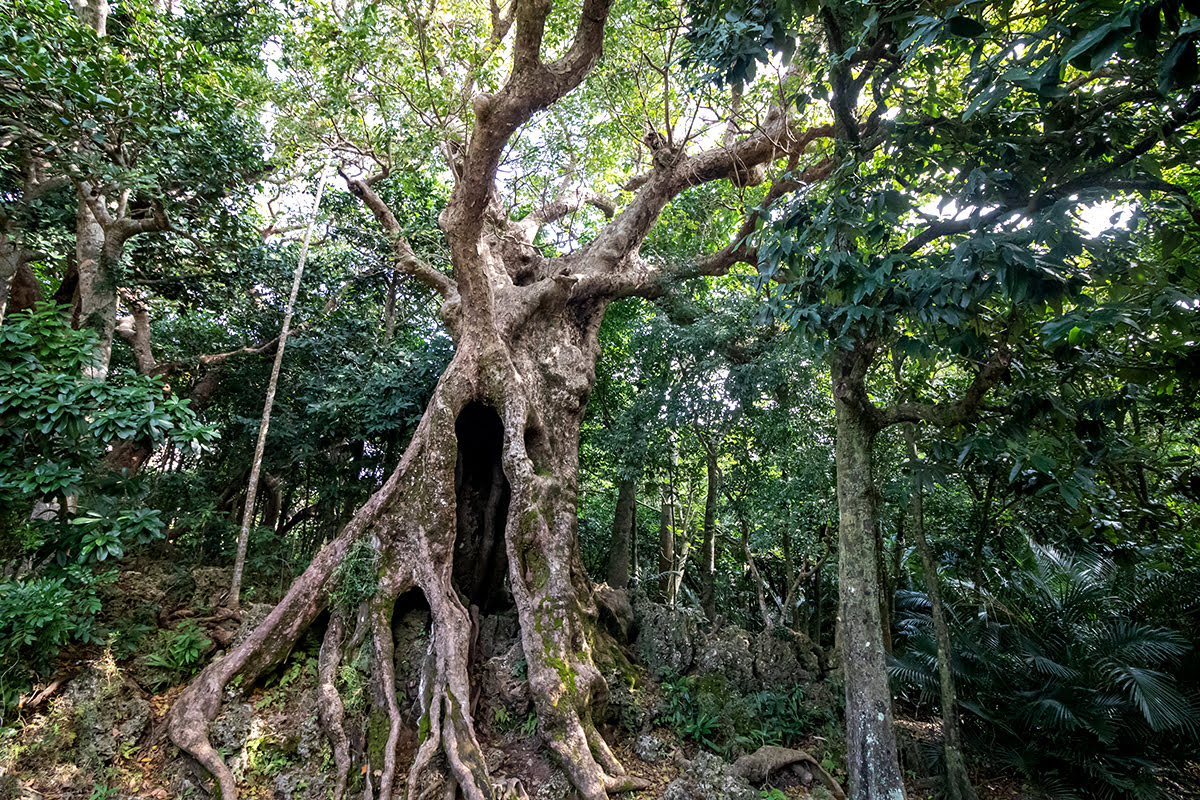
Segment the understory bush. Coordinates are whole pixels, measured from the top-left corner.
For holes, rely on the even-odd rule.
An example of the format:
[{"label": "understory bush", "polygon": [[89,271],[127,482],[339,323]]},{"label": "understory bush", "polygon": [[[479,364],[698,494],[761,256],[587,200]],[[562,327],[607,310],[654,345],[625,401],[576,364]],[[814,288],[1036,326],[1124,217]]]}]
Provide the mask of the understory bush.
[{"label": "understory bush", "polygon": [[[1093,554],[1070,554],[1031,544],[1019,565],[995,591],[949,586],[959,598],[948,601],[959,703],[967,715],[967,732],[992,760],[1001,759],[1056,797],[1163,798],[1161,775],[1197,752],[1197,703],[1180,686],[1175,672],[1192,646],[1176,631],[1149,618],[1130,582],[1112,560]],[[927,599],[917,592],[899,595],[902,648],[890,663],[891,675],[904,691],[933,703],[938,696],[936,651]]]},{"label": "understory bush", "polygon": [[732,690],[722,675],[681,676],[661,683],[665,699],[659,719],[674,729],[685,739],[731,758],[753,751],[764,745],[794,746],[806,737],[836,721],[832,709],[816,706],[807,698],[804,686],[771,689],[745,694]]},{"label": "understory bush", "polygon": [[74,570],[62,576],[0,582],[0,711],[0,724],[7,723],[7,713],[16,707],[21,694],[29,690],[37,676],[49,670],[61,647],[73,640],[93,643],[99,641],[94,619],[101,603],[93,590],[100,579],[83,570]]},{"label": "understory bush", "polygon": [[211,641],[193,620],[185,620],[173,630],[163,630],[159,632],[159,637],[154,651],[146,656],[143,663],[153,673],[155,684],[160,687],[172,684],[190,676],[200,664],[204,656],[213,646]]}]

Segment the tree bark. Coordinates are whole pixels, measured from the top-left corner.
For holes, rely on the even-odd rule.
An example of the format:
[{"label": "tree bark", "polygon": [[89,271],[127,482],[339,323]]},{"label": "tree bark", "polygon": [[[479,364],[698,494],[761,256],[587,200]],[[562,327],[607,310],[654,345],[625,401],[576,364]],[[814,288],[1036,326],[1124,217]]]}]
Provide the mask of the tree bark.
[{"label": "tree bark", "polygon": [[836,414],[836,462],[839,515],[839,568],[841,653],[846,685],[846,729],[849,795],[856,800],[902,800],[906,795],[899,768],[891,700],[884,654],[875,530],[877,497],[873,473],[873,448],[876,431],[857,399],[865,389],[865,375],[870,362],[870,352],[859,348],[851,351],[839,351],[834,355],[833,380]]},{"label": "tree bark", "polygon": [[945,796],[951,800],[977,800],[977,795],[970,780],[963,752],[956,697],[956,687],[951,667],[952,647],[939,586],[938,565],[925,535],[923,515],[923,493],[922,478],[919,468],[915,424],[909,422],[903,427],[910,464],[913,472],[910,508],[913,536],[921,557],[936,641],[942,721],[943,746],[945,755]]},{"label": "tree bark", "polygon": [[662,483],[662,495],[658,539],[659,544],[657,565],[659,594],[661,601],[669,605],[673,603],[671,591],[673,585],[672,576],[675,561],[674,514],[673,492],[668,481],[664,479]]},{"label": "tree bark", "polygon": [[706,493],[703,529],[701,575],[701,606],[708,620],[715,619],[716,613],[715,580],[717,507],[720,490],[721,477],[718,465],[716,447],[712,446],[706,449],[707,488]]},{"label": "tree bark", "polygon": [[81,188],[76,217],[76,260],[78,271],[79,313],[80,327],[91,329],[97,336],[92,365],[85,373],[90,377],[104,381],[108,371],[116,322],[117,288],[105,246],[105,232],[82,194],[86,190]]},{"label": "tree bark", "polygon": [[10,292],[18,268],[21,262],[21,251],[17,243],[17,237],[14,231],[6,230],[9,226],[6,218],[3,225],[0,229],[0,325],[2,325],[8,308]]},{"label": "tree bark", "polygon": [[614,588],[625,589],[629,584],[632,540],[635,532],[637,483],[634,479],[623,477],[618,480],[616,505],[612,530],[610,555],[607,572],[607,583]]},{"label": "tree bark", "polygon": [[874,528],[877,578],[880,589],[879,596],[882,640],[885,653],[891,653],[893,649],[891,619],[891,600],[894,590],[887,570],[885,546],[881,527],[877,518]]}]

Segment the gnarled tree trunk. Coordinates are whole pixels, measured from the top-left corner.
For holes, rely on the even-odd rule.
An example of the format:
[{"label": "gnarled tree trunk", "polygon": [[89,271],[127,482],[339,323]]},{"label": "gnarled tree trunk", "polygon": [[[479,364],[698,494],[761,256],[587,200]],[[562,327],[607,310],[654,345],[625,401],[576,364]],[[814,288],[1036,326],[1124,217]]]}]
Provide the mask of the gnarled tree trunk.
[{"label": "gnarled tree trunk", "polygon": [[[600,321],[609,302],[622,296],[658,296],[683,278],[724,273],[733,263],[755,260],[745,240],[758,221],[753,213],[726,248],[682,265],[650,266],[636,252],[666,203],[686,188],[741,173],[748,167],[802,154],[809,141],[830,134],[826,127],[800,132],[782,113],[744,139],[692,155],[672,146],[655,153],[653,171],[637,179],[634,196],[621,212],[587,192],[557,200],[517,221],[508,218],[496,184],[497,168],[515,130],[582,82],[599,57],[611,0],[583,0],[573,40],[563,55],[551,62],[542,61],[542,38],[552,3],[534,0],[512,4],[494,19],[497,42],[513,28],[512,73],[497,94],[477,93],[472,98],[474,126],[466,147],[446,147],[456,184],[441,218],[454,275],[445,275],[417,259],[395,215],[373,188],[384,174],[345,180],[394,242],[395,269],[437,291],[456,349],[396,470],[313,561],[271,613],[241,644],[203,670],[172,707],[167,725],[171,738],[215,774],[223,800],[236,798],[235,778],[208,741],[207,725],[218,713],[224,687],[238,674],[246,685],[285,657],[299,637],[332,602],[344,558],[368,544],[377,560],[375,591],[356,613],[373,644],[373,678],[387,721],[387,740],[366,772],[375,798],[391,800],[399,783],[397,753],[402,718],[395,685],[390,618],[400,595],[418,589],[430,607],[431,627],[419,698],[418,751],[408,773],[408,796],[412,798],[441,752],[458,787],[469,800],[495,797],[471,716],[469,656],[472,625],[468,605],[512,604],[518,613],[530,687],[544,736],[584,800],[603,800],[613,791],[636,788],[595,727],[609,692],[593,660],[596,610],[592,586],[584,570],[577,540],[578,447],[583,413],[595,379]],[[319,664],[321,709],[342,788],[351,765],[334,681],[352,609],[332,608]],[[533,242],[540,226],[578,208],[583,201],[600,207],[612,220],[592,241],[571,254],[547,259]],[[787,182],[791,187],[827,176],[831,164],[825,160]]]}]

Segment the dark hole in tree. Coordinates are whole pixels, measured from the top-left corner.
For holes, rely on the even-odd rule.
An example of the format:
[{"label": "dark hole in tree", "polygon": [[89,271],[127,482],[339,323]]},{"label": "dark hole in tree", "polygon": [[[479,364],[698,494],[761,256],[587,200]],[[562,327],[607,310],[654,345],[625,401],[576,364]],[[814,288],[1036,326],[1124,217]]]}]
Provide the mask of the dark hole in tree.
[{"label": "dark hole in tree", "polygon": [[495,409],[474,401],[463,409],[456,423],[458,450],[456,470],[457,526],[453,576],[456,590],[484,614],[511,607],[511,598],[504,585],[507,567],[504,533],[510,498],[510,486],[500,464],[505,432]]}]

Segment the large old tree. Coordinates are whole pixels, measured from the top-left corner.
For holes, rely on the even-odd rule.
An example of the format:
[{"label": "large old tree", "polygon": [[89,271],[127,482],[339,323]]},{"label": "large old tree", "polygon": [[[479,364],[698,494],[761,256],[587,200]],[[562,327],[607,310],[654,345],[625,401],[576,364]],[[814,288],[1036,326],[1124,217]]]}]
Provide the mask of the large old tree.
[{"label": "large old tree", "polygon": [[[351,193],[363,202],[393,242],[397,270],[442,296],[442,316],[457,348],[398,467],[334,540],[326,545],[266,619],[232,652],[207,667],[176,702],[168,719],[171,738],[215,774],[224,800],[236,797],[235,778],[207,739],[207,725],[218,713],[225,686],[238,674],[248,682],[285,657],[300,636],[327,609],[330,613],[320,660],[320,714],[334,747],[342,789],[350,763],[334,675],[349,642],[365,633],[373,643],[373,676],[386,708],[390,731],[380,764],[368,765],[378,798],[391,798],[397,785],[401,715],[393,674],[392,613],[400,595],[418,589],[431,610],[430,648],[423,669],[418,751],[406,784],[412,797],[439,751],[465,798],[496,797],[496,780],[484,764],[471,716],[468,666],[472,605],[486,606],[506,578],[518,614],[529,679],[543,733],[582,796],[594,800],[635,786],[596,729],[596,716],[609,692],[593,660],[597,603],[577,545],[577,462],[581,421],[595,378],[598,330],[607,305],[620,297],[657,296],[682,278],[723,273],[736,263],[756,260],[747,240],[757,218],[752,213],[722,249],[667,263],[638,253],[667,203],[693,187],[728,179],[740,186],[764,181],[767,166],[786,176],[767,191],[773,197],[829,174],[829,158],[804,150],[831,132],[827,126],[804,127],[784,111],[782,78],[739,118],[696,111],[680,122],[660,93],[664,116],[636,134],[649,150],[647,164],[624,183],[623,200],[611,200],[569,180],[526,213],[516,214],[507,196],[514,184],[506,153],[527,143],[538,117],[597,74],[613,12],[611,0],[584,0],[579,8],[557,8],[548,0],[520,0],[503,10],[493,6],[481,49],[504,69],[492,93],[478,70],[436,66],[435,38],[463,22],[408,21],[428,78],[458,81],[460,130],[446,124],[429,141],[443,153],[454,187],[440,221],[449,255],[449,274],[419,259],[380,189],[395,166],[364,134],[358,142],[331,124],[329,140]],[[357,610],[332,602],[348,553],[360,553],[365,542],[373,553],[378,586]],[[572,237],[549,256],[538,233],[586,204],[602,209],[607,219],[591,236]],[[406,96],[419,111],[419,81]],[[657,74],[665,82],[669,51]],[[555,141],[542,130],[544,148]]]}]

